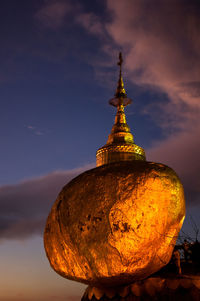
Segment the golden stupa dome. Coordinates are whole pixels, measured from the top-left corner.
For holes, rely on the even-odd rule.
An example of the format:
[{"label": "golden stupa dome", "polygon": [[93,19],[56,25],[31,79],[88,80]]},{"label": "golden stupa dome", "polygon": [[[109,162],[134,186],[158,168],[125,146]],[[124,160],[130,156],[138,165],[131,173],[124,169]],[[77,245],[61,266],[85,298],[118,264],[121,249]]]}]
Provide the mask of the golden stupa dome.
[{"label": "golden stupa dome", "polygon": [[124,106],[130,102],[125,93],[121,72],[122,59],[120,54],[120,75],[115,98],[109,102],[118,108],[114,125],[108,139],[107,144],[97,151],[97,167],[81,174],[68,183],[60,192],[54,204],[47,220],[44,236],[44,243],[47,256],[53,269],[63,277],[95,286],[111,286],[124,284],[147,277],[158,270],[169,262],[180,230],[185,216],[185,205],[183,187],[176,173],[170,168],[162,164],[145,161],[145,151],[135,144],[124,114]]}]

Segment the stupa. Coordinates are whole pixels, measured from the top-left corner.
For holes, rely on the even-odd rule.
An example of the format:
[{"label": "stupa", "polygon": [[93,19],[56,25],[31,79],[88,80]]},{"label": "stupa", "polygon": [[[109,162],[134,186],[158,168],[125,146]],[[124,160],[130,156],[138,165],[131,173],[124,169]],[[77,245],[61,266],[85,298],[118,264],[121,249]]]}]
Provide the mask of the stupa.
[{"label": "stupa", "polygon": [[[97,150],[96,157],[97,167],[82,173],[67,184],[60,192],[52,208],[47,220],[44,235],[44,244],[47,256],[52,267],[57,273],[66,278],[87,284],[95,289],[100,299],[104,295],[98,292],[113,291],[109,288],[117,288],[141,281],[149,277],[168,263],[170,259],[185,216],[185,204],[183,187],[179,178],[172,169],[162,163],[147,162],[143,148],[135,144],[133,136],[127,124],[124,109],[132,101],[126,96],[122,75],[122,56],[120,52],[119,59],[119,77],[117,89],[114,98],[110,100],[110,104],[116,107],[117,111],[114,124],[106,144]],[[93,298],[92,292],[89,299]]]}]

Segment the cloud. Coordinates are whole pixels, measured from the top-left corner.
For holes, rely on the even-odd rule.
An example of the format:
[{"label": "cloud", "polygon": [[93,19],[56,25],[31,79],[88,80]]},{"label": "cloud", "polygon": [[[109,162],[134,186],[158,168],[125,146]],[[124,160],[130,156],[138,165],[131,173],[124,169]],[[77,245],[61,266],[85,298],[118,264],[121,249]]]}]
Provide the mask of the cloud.
[{"label": "cloud", "polygon": [[[116,49],[122,49],[125,54],[124,59],[124,67],[127,71],[128,77],[134,84],[141,86],[149,91],[155,90],[159,93],[166,94],[168,98],[168,103],[164,106],[156,101],[144,109],[147,113],[153,116],[156,123],[164,129],[174,128],[184,130],[194,122],[199,123],[200,117],[200,37],[199,33],[200,23],[200,5],[197,0],[186,1],[178,0],[171,1],[167,0],[156,0],[152,1],[136,0],[106,0],[106,10],[103,17],[92,12],[84,12],[84,8],[79,5],[74,16],[75,22],[82,26],[89,34],[96,35],[101,41],[101,50],[108,55],[109,59],[113,61],[113,54],[116,54]],[[104,65],[100,57],[97,62],[90,62],[94,67],[96,75],[101,77],[102,72],[108,76],[109,67],[104,56]]]},{"label": "cloud", "polygon": [[50,300],[51,299],[55,301],[67,301],[65,300],[70,301],[79,301],[81,297],[79,296],[62,296],[64,297],[58,296],[50,296]]},{"label": "cloud", "polygon": [[30,125],[28,125],[24,127],[26,127],[26,128],[36,135],[40,136],[45,134],[40,130],[38,130],[36,126]]},{"label": "cloud", "polygon": [[[144,1],[132,0],[107,0],[107,7],[112,17],[110,22],[107,25],[107,30],[113,39],[126,53],[125,60],[125,66],[129,73],[129,78],[136,84],[166,93],[169,98],[171,106],[164,108],[166,116],[173,113],[178,127],[178,122],[184,125],[182,119],[185,115],[181,107],[185,105],[189,111],[194,109],[199,112],[198,119],[200,115],[200,54],[199,50],[200,44],[200,36],[199,32],[200,24],[200,6],[197,0],[186,1],[178,0],[171,1],[165,0]],[[174,111],[170,108],[174,105]]]},{"label": "cloud", "polygon": [[16,185],[0,186],[0,239],[24,239],[36,234],[42,235],[44,229],[45,221],[52,205],[62,187],[73,178],[87,169],[93,167],[91,164],[84,167],[65,171],[56,171],[44,176],[22,182]]},{"label": "cloud", "polygon": [[71,1],[57,0],[52,0],[45,3],[35,15],[36,20],[46,27],[50,29],[58,29],[65,24],[66,16],[70,14],[73,18],[74,22],[80,25],[84,28],[90,33],[100,36],[104,36],[105,34],[104,26],[101,20],[100,16],[98,16],[92,12],[84,12],[84,4],[78,3],[71,5]]},{"label": "cloud", "polygon": [[57,0],[49,0],[51,1],[46,1],[45,3],[35,15],[35,19],[41,23],[41,24],[47,28],[54,29],[58,29],[64,24],[65,16],[71,12],[72,7],[69,1]]},{"label": "cloud", "polygon": [[54,295],[56,296],[43,297],[38,299],[39,298],[31,297],[29,296],[27,300],[27,297],[20,296],[16,295],[18,296],[7,297],[7,296],[0,297],[0,301],[33,301],[79,301],[81,298],[81,296],[73,295],[75,296],[71,295],[70,296],[66,295],[64,297],[58,296]]},{"label": "cloud", "polygon": [[43,135],[44,133],[40,131],[36,131],[35,134],[39,136]]},{"label": "cloud", "polygon": [[30,125],[29,125],[28,124],[27,129],[33,130],[37,127]]},{"label": "cloud", "polygon": [[75,21],[88,31],[89,33],[104,37],[105,33],[103,23],[102,23],[100,18],[93,13],[85,13],[80,11],[75,17]]}]

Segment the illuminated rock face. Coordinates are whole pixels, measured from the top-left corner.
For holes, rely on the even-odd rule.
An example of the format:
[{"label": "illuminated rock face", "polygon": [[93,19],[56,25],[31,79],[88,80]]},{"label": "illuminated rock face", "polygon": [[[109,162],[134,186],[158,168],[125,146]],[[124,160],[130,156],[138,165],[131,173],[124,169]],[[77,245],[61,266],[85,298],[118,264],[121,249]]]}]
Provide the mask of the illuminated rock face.
[{"label": "illuminated rock face", "polygon": [[144,278],[157,271],[169,261],[179,232],[185,216],[185,204],[182,184],[174,171],[165,165],[142,161],[125,161],[101,166],[88,171],[78,176],[65,186],[59,195],[52,209],[48,218],[44,235],[44,240],[46,252],[51,265],[55,271],[64,277],[95,286],[112,286],[125,283]]},{"label": "illuminated rock face", "polygon": [[115,121],[106,144],[97,150],[96,157],[98,167],[81,174],[65,186],[59,195],[48,217],[44,235],[44,242],[47,255],[53,269],[58,273],[66,278],[86,283],[96,287],[101,286],[113,286],[127,284],[135,280],[143,279],[155,272],[169,262],[179,232],[185,216],[185,204],[182,184],[173,170],[166,166],[145,161],[145,153],[143,149],[134,143],[134,139],[126,122],[124,107],[131,102],[125,91],[121,72],[122,58],[120,53],[119,58],[120,73],[115,97],[108,102],[117,108]]}]

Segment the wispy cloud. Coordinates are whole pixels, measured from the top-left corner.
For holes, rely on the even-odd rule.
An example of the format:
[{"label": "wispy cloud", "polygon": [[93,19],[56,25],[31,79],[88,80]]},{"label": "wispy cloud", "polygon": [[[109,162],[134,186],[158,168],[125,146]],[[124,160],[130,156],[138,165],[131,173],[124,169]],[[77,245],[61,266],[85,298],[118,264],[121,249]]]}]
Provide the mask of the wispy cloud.
[{"label": "wispy cloud", "polygon": [[35,19],[41,23],[44,26],[48,28],[55,29],[59,29],[64,23],[66,15],[70,13],[72,9],[72,7],[69,1],[65,0],[66,1],[60,0],[49,0],[51,1],[46,1],[45,3],[35,15]]},{"label": "wispy cloud", "polygon": [[86,29],[89,33],[97,35],[100,37],[105,35],[104,25],[103,24],[99,16],[98,16],[93,13],[87,13],[80,11],[79,12],[75,17],[75,21]]},{"label": "wispy cloud", "polygon": [[39,136],[43,135],[44,133],[40,131],[36,131],[35,134]]},{"label": "wispy cloud", "polygon": [[[33,301],[79,301],[81,298],[81,296],[74,295],[69,295],[68,297],[67,293],[64,297],[58,296],[44,296],[38,299],[38,297],[33,297],[29,296],[28,299],[24,296],[16,296],[8,297],[6,296],[0,297],[0,301]],[[67,290],[67,287],[66,288]]]},{"label": "wispy cloud", "polygon": [[28,130],[34,134],[39,136],[44,135],[44,132],[40,130],[38,130],[36,126],[30,125],[26,125],[28,126],[25,126]]},{"label": "wispy cloud", "polygon": [[59,301],[67,301],[65,300],[70,301],[78,301],[80,300],[80,296],[66,296],[60,297],[62,296],[58,296],[54,295],[56,296],[50,296],[50,300]]},{"label": "wispy cloud", "polygon": [[44,176],[22,182],[16,185],[0,186],[0,239],[25,239],[32,235],[37,234],[42,235],[44,229],[45,221],[52,205],[62,187],[66,184],[73,178],[82,172],[92,167],[94,165],[88,165],[83,167],[71,170],[53,172]]},{"label": "wispy cloud", "polygon": [[149,2],[134,0],[107,0],[107,7],[112,16],[111,21],[107,25],[107,29],[110,35],[114,40],[126,53],[125,62],[125,66],[129,74],[129,78],[136,84],[163,92],[167,94],[169,98],[171,106],[163,108],[165,115],[171,114],[176,120],[176,124],[181,123],[182,127],[184,123],[182,118],[185,118],[184,110],[181,110],[181,106],[187,106],[187,112],[194,109],[200,113],[200,56],[199,52],[200,42],[199,28],[200,24],[199,4],[195,1],[186,1],[176,0],[170,3],[166,0]]},{"label": "wispy cloud", "polygon": [[35,130],[37,128],[35,126],[29,125],[26,127],[31,130]]}]

